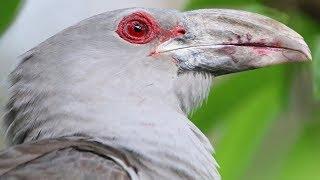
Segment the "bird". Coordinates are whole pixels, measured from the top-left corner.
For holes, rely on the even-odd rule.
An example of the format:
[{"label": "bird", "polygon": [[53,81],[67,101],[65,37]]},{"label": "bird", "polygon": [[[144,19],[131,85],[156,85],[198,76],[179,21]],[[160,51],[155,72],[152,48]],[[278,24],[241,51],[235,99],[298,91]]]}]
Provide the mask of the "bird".
[{"label": "bird", "polygon": [[3,126],[8,147],[0,152],[0,179],[108,179],[112,180],[193,179],[220,180],[219,167],[212,154],[214,150],[209,140],[188,118],[188,114],[200,106],[207,97],[215,77],[284,63],[308,61],[312,59],[310,50],[301,35],[279,22],[263,15],[239,10],[225,9],[202,9],[182,12],[174,9],[142,8],[128,8],[106,12],[81,21],[51,37],[19,57],[19,62],[9,76],[8,99],[3,120]]}]

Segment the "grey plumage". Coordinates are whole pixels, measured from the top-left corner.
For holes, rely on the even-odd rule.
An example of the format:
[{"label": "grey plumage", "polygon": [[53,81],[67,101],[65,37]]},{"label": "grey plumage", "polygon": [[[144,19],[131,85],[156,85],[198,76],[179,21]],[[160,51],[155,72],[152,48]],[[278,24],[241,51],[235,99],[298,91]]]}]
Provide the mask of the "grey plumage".
[{"label": "grey plumage", "polygon": [[[11,167],[10,172],[6,171],[2,177],[17,176],[52,178],[99,178],[107,176],[114,178],[119,175],[122,179],[220,179],[217,169],[217,164],[212,156],[213,149],[208,139],[187,119],[187,114],[200,104],[207,96],[214,76],[256,68],[279,63],[303,60],[310,58],[310,51],[300,35],[281,24],[268,18],[255,14],[231,10],[203,10],[181,13],[175,10],[132,8],[104,13],[85,20],[57,34],[22,56],[20,63],[10,76],[11,85],[9,89],[10,97],[4,122],[8,143],[15,146],[0,155],[4,158],[8,157],[7,161],[0,162],[0,167]],[[155,18],[160,30],[153,40],[144,44],[129,43],[116,32],[121,20],[138,12]],[[26,158],[40,147],[36,144],[41,143],[40,149],[47,146],[50,150],[36,154],[40,157],[27,158],[22,161],[14,161],[16,157]],[[91,163],[91,169],[83,169],[81,162]],[[92,149],[83,151],[81,142]],[[34,170],[38,170],[35,176],[26,173]],[[97,168],[107,170],[101,174],[97,173]],[[62,140],[65,148],[56,147]],[[105,148],[105,153],[101,155],[100,150]],[[264,42],[258,42],[263,36]],[[69,162],[75,158],[80,160]],[[73,144],[81,141],[80,145]]]},{"label": "grey plumage", "polygon": [[43,140],[12,147],[4,152],[0,155],[1,160],[0,165],[1,168],[0,173],[1,179],[28,179],[32,180],[39,179],[100,179],[129,180],[130,176],[125,169],[124,169],[114,160],[109,158],[110,154],[117,158],[126,159],[126,157],[116,150],[112,148],[93,141],[89,139],[77,138],[67,139],[69,138],[60,138],[55,140]]}]

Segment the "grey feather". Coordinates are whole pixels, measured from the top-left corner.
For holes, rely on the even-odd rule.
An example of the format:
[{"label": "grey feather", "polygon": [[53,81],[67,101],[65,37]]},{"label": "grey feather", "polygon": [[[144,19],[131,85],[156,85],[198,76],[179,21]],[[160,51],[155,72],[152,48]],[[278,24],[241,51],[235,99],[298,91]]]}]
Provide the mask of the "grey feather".
[{"label": "grey feather", "polygon": [[113,158],[121,158],[124,162],[126,158],[114,149],[103,145],[86,138],[59,138],[61,139],[43,140],[14,146],[7,150],[0,152],[0,156],[1,160],[0,165],[0,179],[46,179],[50,180],[57,179],[99,179],[122,180],[126,180],[133,179],[123,167],[113,160]]}]

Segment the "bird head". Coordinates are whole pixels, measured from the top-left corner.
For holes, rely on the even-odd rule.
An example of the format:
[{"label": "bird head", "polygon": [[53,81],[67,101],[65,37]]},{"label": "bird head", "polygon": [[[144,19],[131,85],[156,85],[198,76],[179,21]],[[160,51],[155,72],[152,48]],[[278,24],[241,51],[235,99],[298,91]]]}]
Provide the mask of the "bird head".
[{"label": "bird head", "polygon": [[[108,110],[111,114],[119,109],[126,110],[126,115],[131,113],[130,107],[143,107],[145,111],[152,104],[157,104],[152,107],[173,107],[182,112],[187,113],[204,99],[209,91],[212,77],[283,63],[302,61],[311,59],[309,48],[299,34],[282,24],[265,16],[242,11],[221,9],[211,9],[182,12],[173,10],[161,9],[130,8],[108,12],[87,19],[55,35],[28,52],[22,57],[22,61],[11,74],[11,96],[5,122],[9,136],[13,137],[15,142],[21,142],[27,133],[46,122],[50,122],[45,131],[42,126],[41,133],[57,132],[53,129],[62,121],[66,127],[71,121],[62,120],[73,117],[78,123],[82,120],[87,123],[87,119],[101,118],[105,120],[108,116],[103,114]],[[36,137],[38,131],[32,131]],[[117,118],[129,119],[121,116]]]},{"label": "bird head", "polygon": [[164,59],[171,60],[180,72],[193,71],[201,71],[216,76],[259,68],[277,64],[309,60],[311,59],[311,54],[307,45],[299,34],[286,26],[270,18],[258,14],[235,10],[219,9],[208,9],[183,12],[179,12],[174,10],[158,9],[148,9],[135,8],[115,11],[91,18],[83,23],[95,29],[95,32],[87,31],[88,35],[92,37],[92,40],[104,42],[107,47],[105,51],[119,59],[126,59],[128,56],[133,59],[151,59],[155,60]]}]

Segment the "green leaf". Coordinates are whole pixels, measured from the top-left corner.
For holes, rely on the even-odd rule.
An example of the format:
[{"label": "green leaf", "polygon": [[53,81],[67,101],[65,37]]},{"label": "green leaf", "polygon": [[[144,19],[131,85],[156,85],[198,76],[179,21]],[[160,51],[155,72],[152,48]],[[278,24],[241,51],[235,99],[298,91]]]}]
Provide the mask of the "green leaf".
[{"label": "green leaf", "polygon": [[3,33],[12,21],[14,18],[19,7],[21,1],[19,0],[0,0],[0,35]]},{"label": "green leaf", "polygon": [[276,88],[278,84],[271,83],[262,89],[257,93],[249,98],[241,107],[241,105],[234,108],[232,113],[227,115],[227,118],[229,123],[225,125],[226,133],[221,142],[217,144],[216,156],[221,166],[221,172],[224,179],[229,180],[236,180],[242,177],[251,163],[252,159],[264,136],[271,124],[282,110],[281,99],[277,97],[280,91]]},{"label": "green leaf", "polygon": [[284,162],[283,169],[279,172],[281,172],[279,179],[284,180],[314,180],[319,179],[320,175],[319,167],[320,157],[320,143],[319,139],[320,135],[320,115],[319,110],[316,115],[313,116],[314,118],[310,120],[302,122],[306,125],[305,126],[298,139],[295,143],[290,153],[289,151],[285,164]]}]

